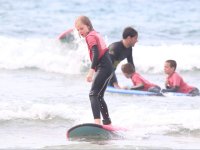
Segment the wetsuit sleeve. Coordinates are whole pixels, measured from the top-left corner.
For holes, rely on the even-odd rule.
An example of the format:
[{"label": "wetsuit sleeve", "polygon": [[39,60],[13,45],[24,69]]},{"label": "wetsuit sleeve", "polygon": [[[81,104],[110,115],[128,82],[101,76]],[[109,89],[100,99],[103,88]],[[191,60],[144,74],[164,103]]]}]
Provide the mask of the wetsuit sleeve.
[{"label": "wetsuit sleeve", "polygon": [[134,69],[135,67],[133,60],[132,53],[132,48],[130,54],[127,58],[128,63],[134,64],[133,65]]},{"label": "wetsuit sleeve", "polygon": [[111,44],[111,46],[110,44],[108,48],[109,50],[109,54],[112,61],[113,62],[114,62],[116,53],[115,52],[114,50],[116,49],[115,46],[115,44]]},{"label": "wetsuit sleeve", "polygon": [[179,88],[180,87],[176,86],[175,87],[164,89],[163,88],[161,92],[165,93],[166,92],[177,92]]},{"label": "wetsuit sleeve", "polygon": [[115,57],[114,56],[113,54],[109,54],[112,62],[114,62]]},{"label": "wetsuit sleeve", "polygon": [[99,53],[97,45],[95,45],[91,48],[92,54],[92,59],[93,57],[91,67],[93,69],[95,69],[98,64],[98,61]]}]

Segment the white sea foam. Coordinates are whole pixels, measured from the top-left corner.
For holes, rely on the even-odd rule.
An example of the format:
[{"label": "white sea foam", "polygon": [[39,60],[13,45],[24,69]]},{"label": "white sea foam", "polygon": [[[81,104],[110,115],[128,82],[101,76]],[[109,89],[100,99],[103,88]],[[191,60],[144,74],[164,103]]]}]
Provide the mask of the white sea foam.
[{"label": "white sea foam", "polygon": [[[62,73],[67,74],[80,74],[90,67],[90,62],[86,45],[84,42],[79,42],[79,47],[76,49],[71,49],[64,44],[66,43],[61,43],[57,40],[53,39],[21,39],[9,38],[1,37],[0,44],[0,69],[12,69],[33,68],[37,68],[45,71],[52,72]],[[163,72],[164,61],[168,59],[172,59],[176,60],[178,65],[177,70],[184,71],[196,71],[200,70],[200,62],[198,61],[200,57],[200,51],[199,53],[200,45],[170,45],[148,46],[144,46],[137,43],[133,49],[133,56],[134,62],[138,71],[146,72],[157,73]],[[126,63],[125,59],[122,63]]]}]

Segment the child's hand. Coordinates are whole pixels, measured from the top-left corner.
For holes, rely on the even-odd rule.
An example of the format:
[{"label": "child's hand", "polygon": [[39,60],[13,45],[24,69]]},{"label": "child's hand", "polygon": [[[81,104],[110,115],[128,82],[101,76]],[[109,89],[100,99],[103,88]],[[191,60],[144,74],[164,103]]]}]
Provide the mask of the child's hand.
[{"label": "child's hand", "polygon": [[163,89],[162,88],[161,93],[165,93],[168,92],[167,89]]},{"label": "child's hand", "polygon": [[88,82],[92,82],[93,77],[95,70],[94,69],[90,69],[86,77],[86,81]]},{"label": "child's hand", "polygon": [[131,88],[127,86],[122,86],[121,89],[128,90]]},{"label": "child's hand", "polygon": [[166,78],[165,85],[166,88],[169,87],[169,83],[167,79]]}]

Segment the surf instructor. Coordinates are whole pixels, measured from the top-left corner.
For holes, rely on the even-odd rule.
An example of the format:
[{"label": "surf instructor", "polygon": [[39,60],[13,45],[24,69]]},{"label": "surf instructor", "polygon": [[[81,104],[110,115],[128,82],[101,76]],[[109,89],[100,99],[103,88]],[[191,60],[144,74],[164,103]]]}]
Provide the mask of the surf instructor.
[{"label": "surf instructor", "polygon": [[[133,63],[132,50],[132,46],[133,48],[138,39],[138,33],[134,28],[130,27],[126,27],[124,30],[122,35],[123,39],[120,41],[112,43],[108,48],[109,48],[109,54],[111,58],[114,70],[115,71],[119,63],[125,59],[126,58],[128,63],[131,63],[135,69],[134,61]],[[117,88],[121,88],[118,83],[117,78],[115,72],[109,83],[109,85],[114,87]]]},{"label": "surf instructor", "polygon": [[108,111],[107,105],[104,99],[104,93],[106,89],[108,83],[111,77],[113,69],[111,60],[109,56],[108,49],[103,39],[99,33],[95,31],[89,18],[85,16],[79,16],[75,21],[75,26],[81,36],[85,38],[88,48],[90,59],[92,63],[88,73],[86,77],[87,82],[92,82],[92,86],[89,95],[90,100],[95,123],[97,124],[101,124],[101,117],[100,113],[101,113],[103,117],[103,121],[102,121],[104,125],[108,125],[112,123],[111,122]]}]

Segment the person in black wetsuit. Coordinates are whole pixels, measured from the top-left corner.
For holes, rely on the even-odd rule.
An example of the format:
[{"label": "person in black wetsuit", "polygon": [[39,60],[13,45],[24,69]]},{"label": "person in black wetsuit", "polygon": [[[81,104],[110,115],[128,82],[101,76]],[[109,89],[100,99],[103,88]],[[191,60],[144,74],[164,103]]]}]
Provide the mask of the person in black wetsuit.
[{"label": "person in black wetsuit", "polygon": [[[126,58],[127,58],[127,62],[133,64],[133,67],[135,67],[133,60],[132,53],[132,47],[134,46],[138,39],[138,33],[134,28],[130,27],[126,27],[124,30],[122,35],[123,39],[120,41],[112,43],[108,48],[109,48],[109,54],[111,58],[114,70],[115,71],[119,63]],[[121,88],[118,83],[117,78],[115,72],[114,74],[110,81],[108,85],[117,88]]]},{"label": "person in black wetsuit", "polygon": [[84,37],[86,41],[88,47],[90,59],[92,63],[88,73],[86,77],[87,82],[92,82],[92,86],[89,95],[90,100],[95,123],[97,124],[101,124],[101,122],[100,117],[101,119],[100,112],[102,113],[103,119],[102,121],[104,125],[109,125],[111,124],[111,120],[109,116],[108,109],[106,103],[104,99],[104,93],[106,89],[108,83],[112,75],[113,68],[112,67],[112,62],[109,56],[108,49],[102,37],[99,33],[94,30],[91,22],[88,17],[84,16],[81,16],[77,18],[75,22],[75,26],[78,31],[80,35]]}]

